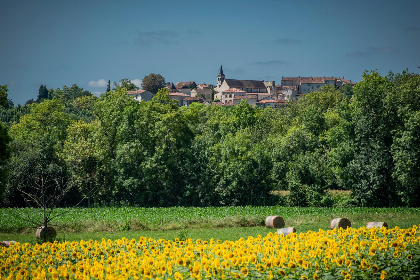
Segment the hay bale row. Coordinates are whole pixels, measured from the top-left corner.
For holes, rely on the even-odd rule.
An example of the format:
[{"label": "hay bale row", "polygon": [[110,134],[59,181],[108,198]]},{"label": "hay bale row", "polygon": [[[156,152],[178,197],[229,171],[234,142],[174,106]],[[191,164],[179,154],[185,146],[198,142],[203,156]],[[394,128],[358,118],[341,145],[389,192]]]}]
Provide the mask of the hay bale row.
[{"label": "hay bale row", "polygon": [[[281,234],[285,235],[285,236],[293,232],[297,232],[295,227],[290,227],[284,228],[285,224],[284,220],[282,217],[278,216],[268,216],[265,221],[265,225],[269,228],[273,228],[277,229],[276,233],[280,235]],[[342,228],[347,229],[345,228],[351,227],[351,221],[347,218],[336,218],[331,221],[330,226],[331,230],[335,228]],[[379,228],[384,227],[388,228],[388,224],[385,222],[368,222],[366,228],[370,229],[371,228],[375,227]]]}]

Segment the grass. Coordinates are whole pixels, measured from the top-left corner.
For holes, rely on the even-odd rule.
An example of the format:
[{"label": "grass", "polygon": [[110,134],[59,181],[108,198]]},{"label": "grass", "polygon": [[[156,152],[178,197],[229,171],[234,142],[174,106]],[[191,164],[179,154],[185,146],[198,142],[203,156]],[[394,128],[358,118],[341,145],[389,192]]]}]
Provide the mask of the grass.
[{"label": "grass", "polygon": [[[272,215],[278,215],[283,217],[287,227],[294,226],[298,232],[315,231],[321,229],[328,230],[332,219],[339,217],[347,217],[352,223],[352,227],[361,227],[372,221],[383,221],[388,223],[389,227],[395,227],[406,228],[420,224],[420,208],[327,208],[315,207],[246,206],[242,207],[214,207],[192,208],[183,207],[155,208],[124,207],[118,208],[109,207],[101,208],[78,208],[71,213],[58,218],[52,223],[58,233],[57,240],[79,241],[83,239],[101,240],[102,238],[114,240],[122,237],[138,239],[141,235],[155,239],[162,239],[172,240],[176,238],[183,239],[187,238],[208,240],[212,238],[223,240],[236,240],[242,237],[265,235],[276,230],[264,228],[265,217]],[[0,240],[13,240],[32,243],[36,242],[35,235],[36,228],[31,226],[28,219],[35,219],[39,214],[37,209],[29,208],[2,208],[0,212]],[[67,209],[57,209],[58,214]]]}]

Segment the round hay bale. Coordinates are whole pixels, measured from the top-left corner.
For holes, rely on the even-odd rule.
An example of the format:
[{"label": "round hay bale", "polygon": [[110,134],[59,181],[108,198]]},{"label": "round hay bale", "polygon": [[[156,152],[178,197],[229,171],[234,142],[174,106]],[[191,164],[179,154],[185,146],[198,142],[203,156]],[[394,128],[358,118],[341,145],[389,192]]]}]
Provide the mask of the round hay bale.
[{"label": "round hay bale", "polygon": [[285,225],[284,219],[282,217],[278,216],[268,216],[265,221],[265,223],[266,227],[271,228],[283,228]]},{"label": "round hay bale", "polygon": [[383,227],[388,228],[388,224],[385,222],[368,222],[366,228],[370,229],[374,227],[381,228]]},{"label": "round hay bale", "polygon": [[351,227],[351,223],[349,219],[345,218],[336,218],[332,220],[330,226],[331,229],[338,228],[342,228],[346,229],[347,227]]},{"label": "round hay bale", "polygon": [[16,241],[3,241],[1,242],[0,243],[0,247],[4,247],[8,248],[11,244],[12,245],[16,243]]},{"label": "round hay bale", "polygon": [[56,231],[53,227],[49,227],[45,228],[46,227],[42,226],[38,228],[36,232],[36,238],[41,239],[52,239],[56,237]]},{"label": "round hay bale", "polygon": [[277,229],[276,233],[279,235],[284,234],[282,235],[286,236],[291,233],[293,232],[297,232],[296,231],[295,227],[286,227],[288,228],[283,228]]}]

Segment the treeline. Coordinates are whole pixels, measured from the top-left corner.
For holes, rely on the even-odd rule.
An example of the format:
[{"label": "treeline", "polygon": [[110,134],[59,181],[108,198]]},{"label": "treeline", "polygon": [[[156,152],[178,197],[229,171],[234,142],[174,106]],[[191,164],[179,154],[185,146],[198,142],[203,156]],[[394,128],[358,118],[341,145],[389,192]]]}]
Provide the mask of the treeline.
[{"label": "treeline", "polygon": [[[293,206],[332,206],[328,190],[334,189],[351,190],[352,195],[347,205],[380,207],[401,206],[420,207],[420,75],[406,72],[381,76],[376,72],[366,72],[354,88],[354,95],[350,98],[348,92],[328,86],[306,95],[297,102],[276,110],[253,108],[244,102],[232,107],[210,106],[195,103],[189,107],[180,107],[169,99],[167,90],[161,89],[152,101],[139,103],[128,96],[124,88],[119,87],[98,98],[80,89],[74,95],[67,90],[52,96],[52,91],[42,99],[21,108],[4,106],[0,115],[6,124],[2,124],[1,143],[3,149],[1,194],[3,206],[28,206],[22,195],[42,186],[59,186],[56,196],[63,195],[62,205],[75,205],[82,197],[89,197],[89,202],[98,205],[179,206],[258,205],[283,204]],[[279,190],[289,190],[288,195],[280,198],[272,193]]]}]

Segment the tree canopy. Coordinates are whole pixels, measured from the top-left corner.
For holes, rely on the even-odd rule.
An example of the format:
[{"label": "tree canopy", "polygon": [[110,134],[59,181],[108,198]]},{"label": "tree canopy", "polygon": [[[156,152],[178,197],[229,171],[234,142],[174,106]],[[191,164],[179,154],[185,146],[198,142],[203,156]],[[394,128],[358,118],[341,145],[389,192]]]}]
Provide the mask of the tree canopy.
[{"label": "tree canopy", "polygon": [[[254,107],[242,101],[236,106],[209,106],[197,103],[186,107],[178,107],[178,102],[170,99],[168,90],[163,87],[163,76],[154,100],[138,102],[127,95],[127,87],[118,87],[96,98],[76,85],[48,91],[50,99],[44,99],[30,105],[1,107],[0,116],[4,122],[0,128],[0,165],[3,197],[2,206],[26,206],[21,192],[28,193],[43,182],[55,188],[58,182],[71,189],[60,203],[68,206],[89,195],[91,203],[99,205],[176,206],[202,206],[279,204],[293,206],[331,206],[333,202],[330,190],[346,190],[352,192],[349,199],[339,202],[341,206],[373,206],[382,207],[399,206],[420,207],[420,75],[405,72],[383,76],[374,71],[364,73],[361,81],[352,88],[323,87],[282,108],[275,109]],[[272,194],[281,191],[288,194],[280,197]],[[2,86],[3,93],[7,92],[7,87]]]},{"label": "tree canopy", "polygon": [[165,79],[162,75],[158,74],[151,73],[151,74],[145,76],[142,81],[142,89],[145,90],[146,90],[154,94],[156,94],[157,93],[159,89],[163,88],[166,84]]}]

